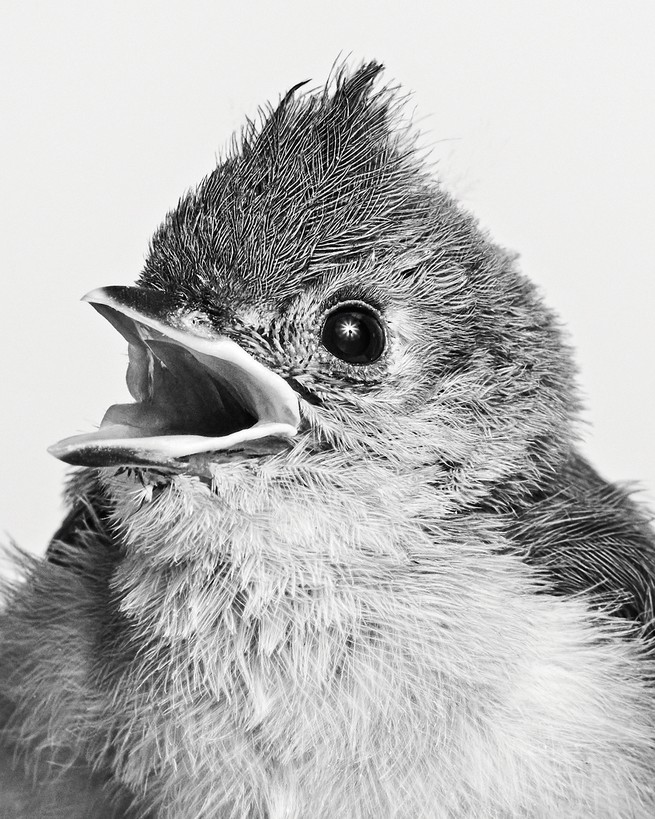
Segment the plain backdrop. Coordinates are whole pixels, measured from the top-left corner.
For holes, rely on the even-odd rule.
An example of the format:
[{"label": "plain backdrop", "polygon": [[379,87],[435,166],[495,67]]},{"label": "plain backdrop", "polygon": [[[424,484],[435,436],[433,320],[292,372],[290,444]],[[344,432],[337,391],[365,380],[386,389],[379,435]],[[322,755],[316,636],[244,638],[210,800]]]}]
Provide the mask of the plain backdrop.
[{"label": "plain backdrop", "polygon": [[584,450],[603,475],[614,480],[638,480],[648,492],[655,486],[653,408],[655,163],[652,156],[655,125],[655,2],[589,0],[442,2],[328,0],[324,2],[139,2],[39,2],[2,0],[0,7],[0,263],[2,271],[1,450],[0,529],[30,550],[41,551],[62,518],[60,495],[66,468],[46,453],[47,446],[62,437],[94,428],[111,402],[130,400],[124,385],[125,343],[80,297],[95,286],[131,283],[140,271],[150,234],[182,193],[209,172],[243,119],[302,79],[321,85],[338,57],[354,64],[375,57],[387,66],[386,76],[411,92],[410,107],[428,145],[435,171],[499,242],[520,252],[523,269],[538,283],[571,331],[588,411]]}]

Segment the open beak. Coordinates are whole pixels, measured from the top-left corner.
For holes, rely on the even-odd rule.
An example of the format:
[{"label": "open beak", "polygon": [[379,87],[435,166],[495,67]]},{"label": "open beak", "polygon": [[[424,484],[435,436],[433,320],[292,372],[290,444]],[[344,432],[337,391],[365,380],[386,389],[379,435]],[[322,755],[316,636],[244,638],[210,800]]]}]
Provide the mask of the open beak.
[{"label": "open beak", "polygon": [[197,320],[197,315],[175,308],[166,294],[143,288],[118,286],[97,289],[84,296],[129,342],[128,388],[136,403],[112,405],[107,411],[98,431],[66,438],[49,448],[51,454],[69,464],[91,466],[126,465],[172,465],[193,455],[231,450],[266,451],[266,442],[273,444],[296,435],[300,420],[297,395],[282,378],[258,362],[238,345]]}]

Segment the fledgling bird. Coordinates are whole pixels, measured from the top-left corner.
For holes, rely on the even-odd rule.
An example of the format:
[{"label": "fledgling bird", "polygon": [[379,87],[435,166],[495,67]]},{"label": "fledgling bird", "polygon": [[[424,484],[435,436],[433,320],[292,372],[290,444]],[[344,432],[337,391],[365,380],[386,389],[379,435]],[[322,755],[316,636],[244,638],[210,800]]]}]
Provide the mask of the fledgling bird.
[{"label": "fledgling bird", "polygon": [[380,86],[378,63],[341,70],[322,92],[293,89],[256,124],[249,123],[228,157],[177,205],[157,231],[137,286],[97,289],[85,297],[125,338],[130,349],[127,382],[135,402],[110,407],[97,431],[63,440],[52,451],[77,467],[67,492],[71,511],[42,562],[30,562],[1,619],[2,817],[325,818],[624,819],[655,816],[655,726],[652,649],[655,550],[646,517],[621,490],[605,483],[575,451],[576,398],[571,358],[554,317],[508,253],[495,245],[426,171],[400,113],[402,101],[394,88]]}]

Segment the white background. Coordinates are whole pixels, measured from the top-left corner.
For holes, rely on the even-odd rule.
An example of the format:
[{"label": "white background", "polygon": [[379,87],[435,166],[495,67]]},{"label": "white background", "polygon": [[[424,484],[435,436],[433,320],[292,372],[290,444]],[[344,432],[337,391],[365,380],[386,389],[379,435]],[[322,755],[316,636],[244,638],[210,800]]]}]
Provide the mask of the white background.
[{"label": "white background", "polygon": [[150,234],[181,193],[211,170],[233,131],[264,102],[273,100],[301,79],[321,85],[339,54],[355,63],[375,57],[387,65],[387,77],[414,93],[411,103],[440,175],[498,241],[521,252],[523,266],[567,323],[576,347],[591,427],[586,432],[585,451],[604,476],[617,480],[636,479],[650,492],[655,484],[653,412],[655,160],[655,2],[589,0],[442,2],[299,2],[92,2],[17,2],[2,0],[0,7],[0,208],[1,322],[0,528],[28,549],[40,551],[61,519],[60,492],[66,468],[44,451],[56,439],[94,428],[109,404],[129,399],[124,385],[124,341],[88,305],[79,304],[80,295],[99,285],[131,283],[141,268]]}]

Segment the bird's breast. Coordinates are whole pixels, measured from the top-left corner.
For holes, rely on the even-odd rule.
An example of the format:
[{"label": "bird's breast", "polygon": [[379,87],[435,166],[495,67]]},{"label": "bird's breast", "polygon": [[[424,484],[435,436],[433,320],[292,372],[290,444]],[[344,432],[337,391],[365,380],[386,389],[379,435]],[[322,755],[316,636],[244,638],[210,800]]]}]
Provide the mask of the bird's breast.
[{"label": "bird's breast", "polygon": [[[423,815],[425,805],[438,805],[442,815],[520,815],[526,804],[547,804],[545,816],[572,815],[571,806],[593,806],[594,817],[621,815],[622,794],[640,787],[620,748],[633,747],[631,758],[652,759],[650,719],[643,711],[640,658],[608,622],[589,612],[583,600],[564,600],[541,593],[532,570],[507,551],[502,535],[476,516],[437,517],[430,513],[429,496],[408,477],[372,483],[346,470],[322,476],[298,469],[280,473],[274,460],[261,466],[245,463],[218,472],[213,486],[179,475],[144,499],[144,487],[128,475],[104,474],[105,487],[114,500],[116,523],[123,516],[124,557],[114,573],[113,584],[127,643],[141,647],[122,670],[110,713],[117,746],[133,749],[123,763],[126,782],[159,760],[160,774],[177,800],[175,815],[191,815],[208,798],[219,811],[238,804],[242,815],[256,815],[255,806],[266,805],[270,816]],[[562,786],[561,770],[579,770],[579,780]],[[190,775],[198,790],[186,787]]]}]

